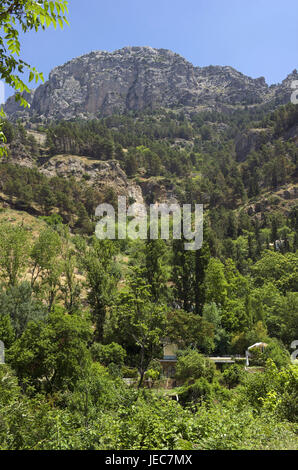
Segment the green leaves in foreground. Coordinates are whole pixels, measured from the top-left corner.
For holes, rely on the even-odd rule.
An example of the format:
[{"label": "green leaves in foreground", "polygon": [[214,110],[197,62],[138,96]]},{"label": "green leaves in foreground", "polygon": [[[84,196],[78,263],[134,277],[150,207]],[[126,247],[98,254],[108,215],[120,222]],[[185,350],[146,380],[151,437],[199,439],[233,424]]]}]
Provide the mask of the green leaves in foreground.
[{"label": "green leaves in foreground", "polygon": [[[16,90],[15,100],[23,107],[29,107],[29,104],[21,94],[25,91],[30,94],[30,89],[19,76],[27,70],[29,73],[29,82],[36,81],[34,82],[44,81],[43,74],[38,72],[35,68],[31,66],[20,57],[21,51],[20,32],[26,33],[31,30],[45,29],[52,25],[56,29],[58,24],[63,29],[64,23],[68,24],[66,16],[68,12],[68,2],[64,0],[51,1],[43,0],[37,2],[34,0],[20,0],[16,2],[11,0],[3,0],[0,6],[0,28],[1,32],[0,41],[0,79]],[[0,121],[0,157],[6,154],[6,150],[3,145],[6,141]],[[0,118],[3,118],[3,111],[1,111]]]}]

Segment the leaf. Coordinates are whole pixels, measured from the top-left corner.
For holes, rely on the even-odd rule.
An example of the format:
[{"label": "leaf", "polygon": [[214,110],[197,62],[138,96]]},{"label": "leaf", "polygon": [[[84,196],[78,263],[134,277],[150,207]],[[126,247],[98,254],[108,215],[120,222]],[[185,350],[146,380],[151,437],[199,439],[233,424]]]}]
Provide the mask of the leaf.
[{"label": "leaf", "polygon": [[40,13],[39,17],[41,24],[44,25],[45,23],[45,16],[41,14]]},{"label": "leaf", "polygon": [[49,27],[53,21],[54,25],[55,24],[54,19],[47,15],[45,18],[46,24],[47,27]]}]

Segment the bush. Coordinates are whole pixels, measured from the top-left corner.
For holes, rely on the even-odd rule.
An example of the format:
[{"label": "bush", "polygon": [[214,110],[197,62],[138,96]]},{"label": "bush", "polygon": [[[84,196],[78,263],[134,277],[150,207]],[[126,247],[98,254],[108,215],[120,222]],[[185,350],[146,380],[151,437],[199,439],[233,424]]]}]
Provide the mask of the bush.
[{"label": "bush", "polygon": [[122,374],[124,378],[133,378],[137,379],[138,377],[138,370],[136,368],[132,368],[124,366],[122,368]]},{"label": "bush", "polygon": [[244,376],[244,368],[237,364],[234,364],[230,366],[223,372],[221,379],[222,383],[228,387],[230,389],[238,385],[241,381]]},{"label": "bush", "polygon": [[176,379],[183,381],[190,381],[198,379],[204,377],[207,381],[212,382],[215,374],[215,364],[195,350],[188,351],[179,356],[178,358],[176,369]]},{"label": "bush", "polygon": [[91,352],[93,360],[99,362],[107,367],[111,364],[115,364],[119,366],[123,366],[126,355],[126,352],[122,346],[114,342],[107,345],[100,344],[95,342],[91,347]]},{"label": "bush", "polygon": [[285,348],[282,343],[275,339],[270,339],[268,342],[268,346],[262,352],[257,349],[251,350],[252,356],[251,363],[252,365],[265,366],[268,359],[271,359],[276,365],[279,368],[290,365],[290,356]]}]

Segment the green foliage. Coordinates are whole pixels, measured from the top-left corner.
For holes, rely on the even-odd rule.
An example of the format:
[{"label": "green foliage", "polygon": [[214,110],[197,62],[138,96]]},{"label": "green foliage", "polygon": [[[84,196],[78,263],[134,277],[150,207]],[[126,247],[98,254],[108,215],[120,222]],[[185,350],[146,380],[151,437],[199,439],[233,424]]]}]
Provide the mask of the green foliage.
[{"label": "green foliage", "polygon": [[22,335],[12,346],[7,353],[7,361],[16,371],[18,376],[24,384],[28,382],[33,384],[37,390],[46,390],[50,392],[73,387],[75,383],[80,377],[90,358],[87,345],[91,338],[91,325],[88,319],[78,314],[68,315],[62,309],[57,309],[49,315],[45,322],[30,322]]},{"label": "green foliage", "polygon": [[212,382],[215,374],[215,367],[214,363],[207,358],[200,354],[195,350],[189,350],[191,351],[186,351],[180,355],[179,355],[176,368],[176,379],[183,381],[190,381],[202,378],[203,376],[207,381]]},{"label": "green foliage", "polygon": [[297,423],[298,415],[297,400],[294,399],[297,394],[298,377],[297,374],[297,366],[293,365],[284,367],[279,370],[272,360],[268,358],[266,365],[265,373],[260,373],[250,374],[244,377],[244,387],[241,391],[239,399],[243,399],[245,395],[245,401],[250,403],[254,408],[260,412],[263,410],[275,414],[279,420],[286,420]]},{"label": "green foliage", "polygon": [[254,324],[251,328],[246,328],[241,332],[234,334],[231,340],[231,349],[232,353],[237,354],[244,354],[248,347],[256,343],[261,342],[268,342],[268,333],[266,328],[263,323],[259,321]]},{"label": "green foliage", "polygon": [[269,358],[271,359],[278,368],[289,365],[290,363],[290,356],[288,352],[285,348],[282,343],[275,339],[270,339],[268,344],[266,348],[265,347],[263,352],[258,352],[260,351],[252,349],[252,363],[260,366],[264,366]]},{"label": "green foliage", "polygon": [[207,322],[212,326],[214,331],[214,335],[212,351],[216,354],[223,355],[227,353],[229,348],[229,335],[227,331],[222,327],[222,311],[214,302],[210,304],[205,304],[203,310],[203,319]]},{"label": "green foliage", "polygon": [[99,341],[103,336],[103,331],[107,308],[112,305],[114,299],[118,278],[118,274],[115,268],[115,262],[114,258],[118,250],[112,240],[99,240],[93,236],[92,242],[90,246],[83,244],[81,248],[81,265],[86,275],[86,284],[88,288],[88,302],[91,308],[93,318],[96,324],[96,336]]},{"label": "green foliage", "polygon": [[177,343],[182,348],[186,348],[190,345],[192,345],[202,352],[209,353],[214,350],[215,346],[214,341],[214,326],[208,319],[192,313],[183,311],[181,308],[176,310],[170,310],[167,314],[167,331],[166,335],[173,343]]},{"label": "green foliage", "polygon": [[147,240],[145,244],[145,275],[147,280],[150,287],[152,297],[155,302],[161,302],[165,297],[167,293],[167,283],[169,276],[168,270],[165,264],[165,258],[167,251],[167,247],[164,240],[159,239],[157,240]]},{"label": "green foliage", "polygon": [[117,366],[122,366],[126,357],[126,352],[121,345],[113,342],[109,344],[105,345],[97,343],[94,343],[91,348],[91,352],[93,360],[99,362],[105,366],[112,364],[119,365]]},{"label": "green foliage", "polygon": [[63,269],[62,263],[58,258],[62,249],[62,242],[59,234],[50,228],[46,228],[45,230],[40,232],[39,236],[32,248],[31,257],[33,264],[31,274],[31,286],[36,288],[38,290],[42,290],[46,288],[47,294],[47,298],[48,308],[50,311],[56,297],[59,286],[59,282]]},{"label": "green foliage", "polygon": [[[21,49],[20,36],[20,32],[25,33],[31,30],[35,30],[44,29],[52,24],[56,28],[57,22],[63,30],[63,23],[68,23],[66,17],[68,3],[64,0],[52,1],[45,0],[38,2],[31,0],[20,0],[16,1],[8,0],[2,0],[0,8],[0,26],[1,30],[0,43],[0,78],[17,91],[15,98],[24,107],[29,106],[22,92],[30,93],[30,90],[20,77],[20,76],[26,69],[29,74],[29,82],[35,80],[36,84],[40,80],[44,81],[42,73],[39,73],[35,68],[31,66],[20,57]],[[4,135],[2,125],[0,122],[0,141],[6,142],[5,133]],[[4,150],[2,146],[0,148],[0,156],[4,155]]]},{"label": "green foliage", "polygon": [[184,246],[185,240],[183,239],[173,241],[173,271],[174,295],[176,303],[184,310],[188,312],[194,312],[201,315],[205,299],[205,284],[204,284],[206,272],[210,257],[210,250],[208,240],[208,228],[205,223],[204,228],[204,241],[201,249],[194,251],[187,251]]},{"label": "green foliage", "polygon": [[201,450],[251,450],[256,449],[260,450],[281,449],[295,449],[297,445],[295,433],[295,429],[285,422],[279,422],[271,416],[266,414],[255,417],[252,409],[248,407],[240,409],[233,408],[233,405],[225,407],[214,405],[212,408],[202,407],[196,417],[195,423],[197,436],[197,443],[194,449]]},{"label": "green foliage", "polygon": [[77,413],[79,417],[83,417],[86,427],[92,419],[94,420],[99,413],[103,413],[109,410],[115,410],[119,407],[119,403],[123,402],[123,396],[126,392],[124,384],[120,379],[118,380],[109,375],[107,369],[98,363],[93,363],[83,371],[78,381],[75,386],[74,392],[68,397],[67,404],[70,411]]},{"label": "green foliage", "polygon": [[2,223],[0,226],[0,243],[1,247],[0,256],[0,276],[6,281],[9,286],[14,286],[20,278],[24,271],[28,263],[29,254],[28,233],[24,227],[16,225],[14,226],[8,223]]},{"label": "green foliage", "polygon": [[224,273],[224,268],[223,264],[219,260],[215,258],[211,258],[207,268],[204,282],[205,286],[205,294],[206,302],[209,303],[213,302],[220,306],[224,306],[227,298],[227,292],[228,285]]},{"label": "green foliage", "polygon": [[222,381],[229,389],[235,387],[240,384],[244,377],[244,368],[241,366],[237,364],[233,364],[233,365],[228,366],[224,371],[222,375]]},{"label": "green foliage", "polygon": [[[7,221],[0,224],[0,270],[3,283],[0,294],[0,338],[5,344],[7,365],[0,365],[0,449],[86,449],[90,450],[157,449],[297,449],[297,367],[289,363],[290,343],[297,339],[297,212],[290,195],[281,196],[280,186],[293,182],[297,160],[297,144],[284,136],[297,122],[296,107],[288,106],[269,116],[255,107],[233,112],[228,116],[216,112],[180,113],[175,110],[112,116],[92,121],[56,122],[41,130],[47,132],[47,147],[38,145],[21,124],[13,125],[4,120],[2,126],[7,142],[8,156],[32,158],[71,153],[99,160],[117,159],[122,168],[143,187],[147,203],[154,203],[166,194],[175,196],[180,202],[205,204],[204,241],[202,249],[192,253],[184,250],[184,240],[126,241],[97,240],[94,235],[94,209],[102,201],[115,204],[117,194],[114,187],[98,188],[87,173],[80,182],[72,178],[48,178],[36,170],[2,162],[0,166],[1,194],[12,207],[40,215],[45,227],[36,235],[35,228],[16,225],[4,207],[0,214]],[[244,363],[228,366],[220,373],[205,355],[244,355],[246,348],[257,342],[269,344],[256,358],[258,366],[245,368]],[[176,343],[183,351],[178,354],[176,389],[162,390],[161,370],[162,346],[166,342]],[[235,137],[251,128],[266,128],[263,145],[239,163],[235,150]],[[276,239],[284,240],[278,249],[272,245]],[[127,386],[122,377],[134,379]]]},{"label": "green foliage", "polygon": [[274,282],[278,289],[279,289],[283,292],[295,290],[298,284],[298,279],[297,256],[295,253],[288,253],[284,255],[278,252],[274,252],[268,251],[253,267],[253,272],[255,279],[255,283],[258,285],[262,285],[266,282]]},{"label": "green foliage", "polygon": [[[103,194],[96,191],[93,188],[87,187],[82,182],[78,182],[71,178],[67,179],[60,177],[47,178],[35,169],[17,166],[6,163],[1,163],[0,172],[2,189],[14,202],[17,209],[26,210],[31,209],[35,213],[37,205],[38,211],[49,225],[58,225],[61,221],[70,225],[77,232],[86,230],[90,233],[90,217],[94,215],[96,206],[103,200]],[[50,214],[55,208],[57,208],[59,213],[54,213]],[[73,214],[78,207],[78,213]]]},{"label": "green foliage", "polygon": [[13,343],[15,339],[15,332],[12,325],[10,317],[8,314],[0,314],[0,338],[3,343],[5,348],[9,348]]},{"label": "green foliage", "polygon": [[165,333],[166,317],[164,307],[153,303],[148,290],[148,286],[140,275],[140,271],[136,269],[129,281],[129,289],[120,293],[117,302],[112,311],[106,325],[106,336],[115,339],[128,350],[128,348],[135,347],[133,362],[138,367],[140,374],[139,387],[142,384],[145,372],[152,358],[156,356],[161,349],[161,341]]},{"label": "green foliage", "polygon": [[14,334],[16,338],[20,337],[24,332],[29,322],[37,322],[45,319],[47,315],[47,310],[41,301],[39,301],[33,297],[33,293],[30,284],[27,282],[23,282],[18,285],[10,286],[8,289],[0,291],[0,316],[3,322],[7,315],[9,318],[9,322],[13,329]]}]

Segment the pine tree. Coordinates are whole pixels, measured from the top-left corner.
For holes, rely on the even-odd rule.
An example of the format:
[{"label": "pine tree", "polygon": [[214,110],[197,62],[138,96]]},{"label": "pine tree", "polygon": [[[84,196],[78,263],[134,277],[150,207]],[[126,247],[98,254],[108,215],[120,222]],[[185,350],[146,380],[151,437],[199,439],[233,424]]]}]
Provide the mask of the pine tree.
[{"label": "pine tree", "polygon": [[168,276],[164,258],[167,250],[166,243],[161,239],[156,240],[147,240],[145,244],[145,277],[147,278],[151,293],[153,301],[158,302],[162,301],[166,297],[167,293],[167,284]]},{"label": "pine tree", "polygon": [[194,311],[195,301],[195,287],[196,283],[195,268],[195,256],[193,251],[185,251],[184,246],[185,240],[181,239],[182,240],[174,240],[173,245],[173,271],[174,293],[175,299],[179,307],[188,312]]},{"label": "pine tree", "polygon": [[204,241],[201,249],[195,252],[195,268],[196,270],[195,275],[196,279],[195,286],[195,312],[200,315],[202,315],[202,313],[205,301],[205,287],[204,282],[205,278],[205,274],[210,258],[210,250],[209,246],[208,241]]}]

